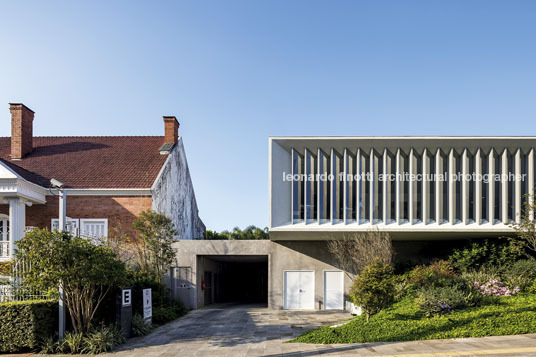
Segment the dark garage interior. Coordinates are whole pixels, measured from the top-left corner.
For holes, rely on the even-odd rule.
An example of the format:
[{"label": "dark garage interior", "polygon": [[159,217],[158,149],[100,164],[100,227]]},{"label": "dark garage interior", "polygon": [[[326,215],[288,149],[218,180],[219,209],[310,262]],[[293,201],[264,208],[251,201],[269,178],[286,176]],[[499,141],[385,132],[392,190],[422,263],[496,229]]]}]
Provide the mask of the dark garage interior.
[{"label": "dark garage interior", "polygon": [[204,288],[203,292],[204,296],[204,305],[223,303],[244,304],[263,304],[267,305],[268,299],[268,257],[264,255],[250,255],[244,256],[234,255],[222,256],[203,256],[204,273],[203,274]]}]

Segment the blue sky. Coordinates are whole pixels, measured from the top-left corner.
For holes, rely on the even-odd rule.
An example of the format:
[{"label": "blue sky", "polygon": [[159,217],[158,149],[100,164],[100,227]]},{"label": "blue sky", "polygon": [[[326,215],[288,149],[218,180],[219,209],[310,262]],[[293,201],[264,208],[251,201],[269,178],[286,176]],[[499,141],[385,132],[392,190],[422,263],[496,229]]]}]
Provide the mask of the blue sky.
[{"label": "blue sky", "polygon": [[4,1],[0,13],[0,109],[0,136],[10,136],[9,102],[23,102],[36,111],[34,135],[163,135],[162,115],[178,116],[201,215],[208,229],[223,230],[234,226],[267,225],[268,135],[536,135],[536,1],[265,1]]}]

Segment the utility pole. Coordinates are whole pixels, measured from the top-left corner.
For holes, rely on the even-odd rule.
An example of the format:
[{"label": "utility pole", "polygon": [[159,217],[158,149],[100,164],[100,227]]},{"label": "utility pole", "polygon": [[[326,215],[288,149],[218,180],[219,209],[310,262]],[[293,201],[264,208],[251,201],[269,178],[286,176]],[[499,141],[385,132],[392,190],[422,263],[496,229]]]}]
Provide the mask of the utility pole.
[{"label": "utility pole", "polygon": [[[58,229],[62,232],[66,232],[66,194],[64,188],[64,184],[55,179],[51,179],[50,182],[52,186],[58,189],[59,195],[59,206]],[[64,339],[65,333],[65,312],[64,293],[62,284],[60,281],[59,288],[59,316],[58,333],[60,341]]]}]

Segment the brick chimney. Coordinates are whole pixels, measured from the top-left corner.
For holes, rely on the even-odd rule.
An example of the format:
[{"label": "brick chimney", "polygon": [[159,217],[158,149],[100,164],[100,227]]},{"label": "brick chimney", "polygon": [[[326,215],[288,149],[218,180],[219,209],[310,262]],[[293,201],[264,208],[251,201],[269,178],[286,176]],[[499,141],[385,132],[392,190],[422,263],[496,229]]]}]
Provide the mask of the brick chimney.
[{"label": "brick chimney", "polygon": [[163,118],[165,126],[165,137],[164,144],[174,144],[177,142],[179,125],[180,125],[175,116],[164,116]]},{"label": "brick chimney", "polygon": [[11,159],[15,160],[23,158],[27,154],[31,152],[33,148],[33,126],[34,112],[23,104],[19,103],[10,103],[11,121],[12,128],[11,131]]}]

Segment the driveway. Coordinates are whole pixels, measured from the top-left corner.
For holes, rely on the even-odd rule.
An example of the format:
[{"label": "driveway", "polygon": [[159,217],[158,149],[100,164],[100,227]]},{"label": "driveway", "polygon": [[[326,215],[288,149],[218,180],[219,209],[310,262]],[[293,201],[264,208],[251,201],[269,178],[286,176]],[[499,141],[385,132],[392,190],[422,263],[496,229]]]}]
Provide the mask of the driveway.
[{"label": "driveway", "polygon": [[339,312],[308,312],[277,310],[271,310],[254,305],[220,306],[191,311],[187,316],[159,328],[149,335],[131,340],[110,356],[138,356],[142,357],[165,356],[309,356],[317,355],[336,356],[360,355],[367,356],[431,356],[480,355],[516,355],[521,356],[536,355],[536,335],[526,335],[444,340],[340,345],[320,345],[289,343],[284,342],[309,330],[321,326],[334,324],[350,318],[350,314]]}]

